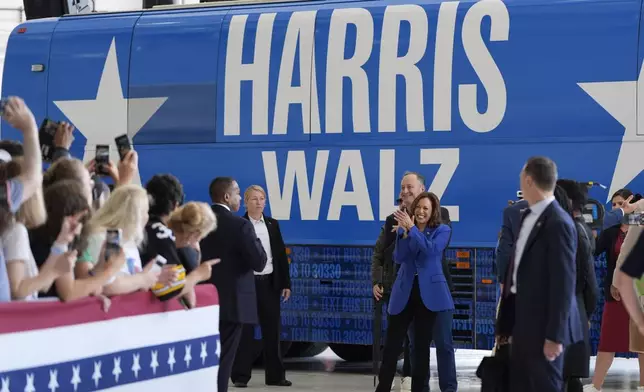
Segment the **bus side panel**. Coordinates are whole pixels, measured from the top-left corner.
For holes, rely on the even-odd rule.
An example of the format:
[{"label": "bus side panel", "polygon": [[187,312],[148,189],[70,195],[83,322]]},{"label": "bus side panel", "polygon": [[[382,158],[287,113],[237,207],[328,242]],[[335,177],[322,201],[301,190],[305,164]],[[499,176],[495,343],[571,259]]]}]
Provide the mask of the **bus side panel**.
[{"label": "bus side panel", "polygon": [[141,13],[129,13],[108,16],[71,17],[61,19],[53,38],[51,50],[49,90],[48,95],[48,116],[55,121],[65,120],[73,123],[78,130],[75,134],[76,139],[72,147],[72,154],[77,157],[87,159],[93,158],[95,144],[110,144],[110,159],[115,162],[119,160],[113,137],[128,132],[128,118],[121,106],[126,102],[120,98],[127,98],[131,44],[134,26]]},{"label": "bus side panel", "polygon": [[[58,20],[48,19],[21,25],[14,29],[9,38],[4,65],[2,92],[2,97],[17,95],[24,99],[34,113],[37,121],[45,117],[47,110],[47,88],[49,68],[49,57],[52,35]],[[7,139],[21,139],[21,134],[4,121],[2,127],[2,138]],[[31,70],[33,65],[42,65],[45,69],[41,72],[35,72]],[[22,29],[26,29],[26,31],[19,33]]]},{"label": "bus side panel", "polygon": [[[138,22],[134,32],[132,59],[130,67],[129,94],[130,98],[167,97],[167,101],[135,137],[135,144],[166,144],[215,143],[215,114],[217,91],[217,67],[220,54],[221,29],[226,7],[190,12],[157,12],[144,14]],[[194,165],[190,160],[178,160],[173,163],[179,165]],[[156,173],[142,173],[146,176]]]}]

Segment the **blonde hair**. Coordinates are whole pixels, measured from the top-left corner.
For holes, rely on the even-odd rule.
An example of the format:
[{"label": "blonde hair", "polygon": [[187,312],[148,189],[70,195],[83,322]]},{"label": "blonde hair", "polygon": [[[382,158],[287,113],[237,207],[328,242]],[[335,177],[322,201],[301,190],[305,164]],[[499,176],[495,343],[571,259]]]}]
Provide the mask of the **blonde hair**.
[{"label": "blonde hair", "polygon": [[200,240],[216,229],[217,223],[216,216],[208,204],[201,202],[189,202],[184,205],[176,209],[171,215],[168,222],[168,226],[174,233],[181,234],[189,234],[198,233]]},{"label": "blonde hair", "polygon": [[[16,221],[25,225],[29,230],[43,225],[47,220],[47,212],[44,199],[44,194],[42,186],[38,186],[35,193],[28,199],[24,201],[15,215]],[[10,175],[10,178],[17,177],[22,174],[24,167],[24,159],[21,157],[16,157],[10,162],[8,171]]]},{"label": "blonde hair", "polygon": [[266,198],[266,194],[264,190],[261,186],[257,185],[251,185],[245,190],[244,195],[244,201],[246,204],[251,195],[251,192],[256,191],[260,193]]},{"label": "blonde hair", "polygon": [[111,194],[105,203],[94,215],[89,224],[92,233],[110,229],[121,229],[123,234],[123,241],[134,241],[138,247],[144,239],[145,235],[145,224],[149,207],[148,195],[145,189],[139,185],[129,184],[117,187]]}]

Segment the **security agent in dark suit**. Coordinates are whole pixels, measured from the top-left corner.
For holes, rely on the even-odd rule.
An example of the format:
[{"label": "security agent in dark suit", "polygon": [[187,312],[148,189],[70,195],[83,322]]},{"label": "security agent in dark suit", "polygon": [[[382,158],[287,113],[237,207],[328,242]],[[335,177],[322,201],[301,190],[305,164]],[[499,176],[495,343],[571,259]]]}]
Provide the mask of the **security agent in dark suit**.
[{"label": "security agent in dark suit", "polygon": [[[262,187],[253,184],[244,192],[244,202],[248,212],[243,216],[250,221],[267,255],[267,262],[263,271],[254,273],[260,326],[262,335],[266,385],[287,387],[293,384],[285,378],[285,371],[280,350],[280,332],[281,328],[280,301],[281,296],[286,302],[291,294],[291,285],[288,260],[278,221],[267,216],[263,213],[266,202],[266,194]],[[252,367],[255,357],[252,345],[254,338],[254,325],[244,325],[241,340],[233,367],[231,379],[236,387],[246,388],[251,377]]]},{"label": "security agent in dark suit", "polygon": [[[397,224],[393,215],[388,216],[377,240],[372,258],[372,278],[374,298],[379,302],[384,296],[384,301],[388,302],[392,284],[395,279],[397,269],[393,260],[393,252],[395,245],[395,234],[393,227]],[[439,371],[439,383],[443,391],[457,390],[457,379],[456,375],[452,333],[452,324],[453,312],[438,312],[433,333],[435,344],[437,348],[437,359]],[[425,190],[425,178],[420,173],[408,171],[404,173],[401,183],[400,200],[400,208],[409,208],[417,196]],[[451,292],[453,287],[449,265],[445,257],[443,257],[443,271]],[[403,375],[409,374],[411,366],[410,355],[412,347],[405,352],[405,362],[403,366]],[[448,210],[441,206],[441,217],[443,222],[451,227]],[[383,272],[382,282],[380,282],[376,272],[381,268]],[[410,378],[403,377],[403,383],[411,382]]]},{"label": "security agent in dark suit", "polygon": [[521,220],[521,214],[528,208],[528,204],[526,200],[521,200],[506,207],[503,212],[503,222],[501,230],[501,234],[496,249],[496,262],[495,266],[497,275],[498,282],[502,285],[514,251],[514,243],[519,231]]},{"label": "security agent in dark suit", "polygon": [[247,220],[233,214],[240,209],[240,190],[236,181],[229,177],[217,177],[211,182],[209,190],[218,224],[217,230],[211,233],[200,242],[202,258],[206,260],[218,258],[222,261],[213,268],[209,282],[215,285],[219,293],[220,309],[220,323],[219,328],[221,344],[221,353],[218,380],[218,392],[228,391],[228,382],[241,336],[243,324],[254,324],[258,322],[254,272],[261,272],[266,265],[267,257],[251,223]]},{"label": "security agent in dark suit", "polygon": [[522,215],[522,220],[515,246],[515,252],[507,271],[497,324],[497,336],[511,337],[509,390],[527,392],[561,392],[563,388],[563,348],[584,338],[575,296],[577,233],[572,217],[564,211],[554,199],[553,193],[557,178],[557,170],[554,162],[544,157],[533,157],[528,160],[521,173],[521,189],[529,207]]}]

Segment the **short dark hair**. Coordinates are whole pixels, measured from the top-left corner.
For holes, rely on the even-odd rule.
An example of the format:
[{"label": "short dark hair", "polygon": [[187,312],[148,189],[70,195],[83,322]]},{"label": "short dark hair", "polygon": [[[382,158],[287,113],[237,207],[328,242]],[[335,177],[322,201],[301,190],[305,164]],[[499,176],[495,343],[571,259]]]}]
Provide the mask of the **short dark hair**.
[{"label": "short dark hair", "polygon": [[565,191],[567,196],[570,200],[572,207],[572,211],[582,211],[587,202],[588,197],[587,192],[587,187],[584,185],[576,181],[568,179],[561,179],[557,181],[557,186],[561,187]]},{"label": "short dark hair", "polygon": [[565,189],[561,185],[557,184],[554,191],[554,195],[555,199],[565,212],[572,216],[573,212],[574,206]]},{"label": "short dark hair", "polygon": [[546,191],[554,191],[556,184],[558,174],[556,164],[549,158],[541,156],[538,156],[529,158],[524,168],[524,173],[532,178],[539,189]]},{"label": "short dark hair", "polygon": [[412,217],[418,204],[421,200],[426,198],[429,199],[432,207],[431,215],[427,225],[431,228],[434,228],[438,226],[442,223],[440,202],[438,197],[434,193],[430,192],[423,192],[419,194],[413,202],[410,209],[409,213]]},{"label": "short dark hair", "polygon": [[184,193],[182,185],[176,177],[170,174],[156,174],[146,183],[146,189],[150,198],[149,214],[158,217],[169,215],[177,206],[183,204],[184,197]]},{"label": "short dark hair", "polygon": [[216,177],[211,183],[209,187],[209,191],[212,202],[222,202],[225,198],[225,194],[229,192],[230,189],[235,181],[233,177]]},{"label": "short dark hair", "polygon": [[407,171],[403,174],[403,178],[409,175],[415,175],[420,183],[423,185],[425,185],[425,177],[421,174],[417,172],[413,171]]},{"label": "short dark hair", "polygon": [[9,140],[0,140],[0,149],[4,150],[8,152],[12,158],[20,157],[24,156],[24,150],[23,145],[19,141]]},{"label": "short dark hair", "polygon": [[633,192],[632,191],[628,189],[623,188],[618,190],[612,195],[611,200],[619,196],[620,197],[624,198],[622,199],[627,199],[628,197],[633,196]]}]

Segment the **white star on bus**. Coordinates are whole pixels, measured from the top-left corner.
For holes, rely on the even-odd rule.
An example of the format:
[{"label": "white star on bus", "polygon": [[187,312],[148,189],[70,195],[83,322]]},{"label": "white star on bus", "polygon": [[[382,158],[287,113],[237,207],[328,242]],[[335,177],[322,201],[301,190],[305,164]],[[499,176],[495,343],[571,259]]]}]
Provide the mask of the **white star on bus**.
[{"label": "white star on bus", "polygon": [[[107,56],[95,99],[84,100],[54,101],[55,105],[62,111],[69,120],[87,139],[83,159],[86,163],[95,157],[95,145],[102,144],[110,146],[110,158],[116,165],[119,160],[118,152],[114,139],[127,132],[131,141],[141,129],[166,101],[168,97],[142,98],[124,98],[118,64],[115,39],[113,39]],[[133,181],[137,184],[141,184],[139,172],[137,172]]]},{"label": "white star on bus", "polygon": [[620,149],[608,195],[608,201],[617,190],[625,187],[644,170],[644,155],[641,142],[644,141],[644,135],[638,135],[637,130],[644,132],[644,118],[637,116],[638,112],[644,114],[642,108],[644,96],[644,87],[643,83],[644,63],[637,81],[598,82],[578,83],[578,85],[621,124],[625,127]]}]

